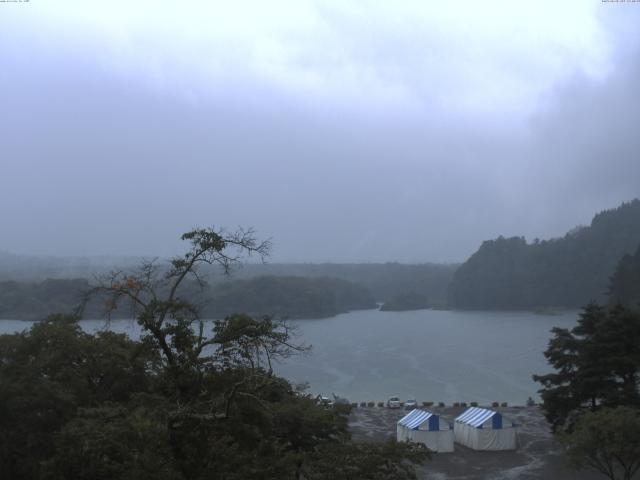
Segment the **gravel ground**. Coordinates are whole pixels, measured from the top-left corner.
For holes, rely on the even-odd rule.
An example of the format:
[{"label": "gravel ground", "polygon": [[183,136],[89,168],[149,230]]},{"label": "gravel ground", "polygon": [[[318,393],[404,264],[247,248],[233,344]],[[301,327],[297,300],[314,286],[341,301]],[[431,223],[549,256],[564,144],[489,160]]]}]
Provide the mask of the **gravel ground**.
[{"label": "gravel ground", "polygon": [[[567,466],[560,449],[553,440],[547,423],[538,407],[507,407],[496,409],[519,426],[518,437],[519,446],[516,451],[496,452],[480,452],[455,444],[455,453],[433,453],[431,460],[417,468],[419,480],[468,480],[472,479],[501,480],[519,479],[528,480],[535,479],[592,480],[605,479],[600,475],[585,471],[576,471]],[[359,407],[353,410],[350,419],[350,427],[354,440],[383,441],[396,435],[396,423],[407,411],[376,407],[366,408]],[[450,421],[462,412],[465,408],[445,407],[432,407],[429,409]]]}]

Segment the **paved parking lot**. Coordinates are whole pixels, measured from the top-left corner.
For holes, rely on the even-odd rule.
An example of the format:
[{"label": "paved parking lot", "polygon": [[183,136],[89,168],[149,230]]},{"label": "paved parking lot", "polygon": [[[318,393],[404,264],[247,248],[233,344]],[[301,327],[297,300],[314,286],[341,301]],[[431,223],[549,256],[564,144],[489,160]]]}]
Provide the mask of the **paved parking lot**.
[{"label": "paved parking lot", "polygon": [[[499,452],[478,452],[456,444],[454,453],[433,454],[431,459],[418,469],[418,478],[425,480],[469,480],[474,479],[499,480],[503,479],[588,480],[604,479],[601,475],[584,471],[578,472],[567,466],[559,446],[554,442],[547,423],[538,407],[508,407],[496,409],[519,426],[519,447],[517,451]],[[354,439],[374,441],[381,441],[396,435],[396,422],[408,412],[402,410],[373,407],[374,408],[360,407],[353,411],[350,418],[350,426]],[[444,407],[431,407],[432,411],[451,421],[464,410],[464,408]]]}]

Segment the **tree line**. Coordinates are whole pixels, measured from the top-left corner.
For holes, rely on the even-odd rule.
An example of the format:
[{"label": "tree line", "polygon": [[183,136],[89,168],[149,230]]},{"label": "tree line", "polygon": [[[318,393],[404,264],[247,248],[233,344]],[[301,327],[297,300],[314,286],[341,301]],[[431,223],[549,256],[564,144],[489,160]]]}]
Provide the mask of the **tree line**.
[{"label": "tree line", "polygon": [[[458,264],[419,263],[421,264],[378,263],[274,263],[248,262],[233,271],[233,280],[247,280],[258,277],[284,277],[329,278],[344,280],[365,287],[371,294],[376,302],[385,302],[398,295],[411,291],[424,295],[437,304],[442,305],[446,303],[448,286]],[[23,286],[38,284],[48,279],[53,281],[58,280],[92,279],[105,274],[116,268],[132,269],[145,259],[133,257],[37,257],[16,255],[0,251],[0,282],[15,282]],[[228,276],[217,266],[203,266],[202,272],[207,275],[210,285],[229,282]]]},{"label": "tree line", "polygon": [[574,229],[561,238],[527,243],[523,237],[500,238],[483,242],[480,248],[455,272],[449,290],[449,304],[455,308],[468,309],[534,309],[542,307],[559,307],[578,308],[592,301],[607,302],[608,282],[621,258],[636,251],[640,242],[640,200],[636,199],[611,210],[604,211],[596,215],[589,226]]},{"label": "tree line", "polygon": [[[198,305],[203,318],[223,318],[231,313],[243,312],[258,315],[267,314],[280,317],[299,318],[323,318],[358,309],[375,308],[376,304],[371,294],[366,288],[342,279],[264,276],[240,280],[229,280],[201,287],[193,280],[183,282],[180,292],[183,297]],[[77,307],[83,300],[83,293],[91,289],[91,283],[85,279],[48,279],[40,282],[24,282],[8,281],[0,282],[0,319],[37,320],[43,318],[50,312],[74,313]],[[85,318],[100,318],[104,312],[104,299],[95,295],[85,306],[83,313]],[[111,312],[113,318],[131,318],[131,312],[125,307]]]}]

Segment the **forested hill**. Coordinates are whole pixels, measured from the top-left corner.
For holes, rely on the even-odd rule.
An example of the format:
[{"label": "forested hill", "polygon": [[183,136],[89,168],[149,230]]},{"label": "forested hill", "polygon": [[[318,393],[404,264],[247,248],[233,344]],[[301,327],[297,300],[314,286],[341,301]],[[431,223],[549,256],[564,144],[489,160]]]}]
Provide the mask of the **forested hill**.
[{"label": "forested hill", "polygon": [[454,308],[469,309],[511,309],[549,307],[580,307],[592,300],[606,301],[610,278],[622,256],[635,252],[640,242],[640,201],[636,199],[614,209],[601,212],[594,217],[590,226],[574,229],[561,238],[527,243],[523,237],[500,238],[483,242],[482,246],[455,273],[449,289],[449,302]]},{"label": "forested hill", "polygon": [[620,304],[629,308],[640,308],[640,244],[634,255],[625,255],[618,264],[615,272],[611,279],[609,292],[610,294],[610,303],[613,305]]}]

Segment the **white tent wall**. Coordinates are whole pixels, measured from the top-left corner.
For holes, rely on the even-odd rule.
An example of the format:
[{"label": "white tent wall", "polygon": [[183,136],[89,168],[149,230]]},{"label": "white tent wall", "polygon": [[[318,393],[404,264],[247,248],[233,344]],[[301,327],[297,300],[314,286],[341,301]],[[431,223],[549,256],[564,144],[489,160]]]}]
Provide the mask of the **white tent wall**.
[{"label": "white tent wall", "polygon": [[397,427],[397,441],[401,442],[402,441],[407,441],[411,439],[409,437],[411,430],[407,428],[402,425],[398,424]]},{"label": "white tent wall", "polygon": [[445,430],[436,431],[416,430],[410,430],[410,441],[417,443],[422,443],[428,447],[431,451],[442,453],[449,453],[454,451],[454,432],[450,429]]},{"label": "white tent wall", "polygon": [[460,422],[454,422],[454,434],[455,442],[476,450],[487,450],[491,451],[502,450],[515,450],[517,446],[516,428],[512,426],[499,429],[493,429],[490,420],[479,428]]}]

